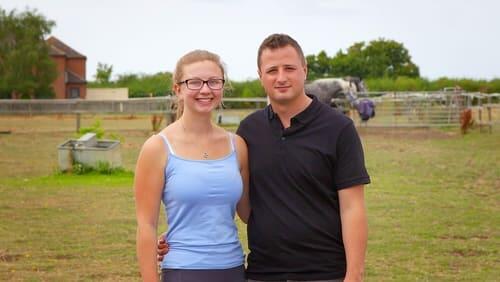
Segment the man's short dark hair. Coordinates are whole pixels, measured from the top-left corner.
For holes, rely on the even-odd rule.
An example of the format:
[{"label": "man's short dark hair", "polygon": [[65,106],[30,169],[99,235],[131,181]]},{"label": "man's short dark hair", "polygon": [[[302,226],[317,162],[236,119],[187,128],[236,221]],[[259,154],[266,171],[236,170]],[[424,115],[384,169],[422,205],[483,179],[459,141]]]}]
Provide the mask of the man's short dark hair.
[{"label": "man's short dark hair", "polygon": [[258,56],[257,61],[258,65],[258,69],[260,69],[262,52],[266,49],[274,50],[279,48],[283,48],[287,46],[290,46],[294,48],[298,54],[304,66],[306,64],[304,55],[302,49],[298,43],[293,38],[286,34],[273,34],[264,39],[264,40],[261,44],[258,50]]}]

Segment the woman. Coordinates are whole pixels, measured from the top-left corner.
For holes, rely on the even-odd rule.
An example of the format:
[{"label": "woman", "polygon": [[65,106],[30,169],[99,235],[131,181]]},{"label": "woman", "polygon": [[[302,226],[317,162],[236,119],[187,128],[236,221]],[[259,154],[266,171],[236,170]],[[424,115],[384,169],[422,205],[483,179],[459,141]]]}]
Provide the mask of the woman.
[{"label": "woman", "polygon": [[170,282],[181,281],[229,281],[233,282],[244,281],[244,257],[234,220],[235,209],[246,224],[250,211],[248,196],[248,164],[246,143],[238,136],[227,132],[213,123],[211,118],[213,110],[221,103],[225,81],[225,71],[219,56],[208,51],[196,50],[185,55],[178,61],[173,76],[173,90],[178,100],[178,119],[145,142],[138,158],[134,180],[137,221],[137,251],[140,270],[144,281],[157,281],[156,246],[157,223],[161,200],[164,204],[169,228],[166,236],[170,249],[161,264],[162,271],[161,280]]}]

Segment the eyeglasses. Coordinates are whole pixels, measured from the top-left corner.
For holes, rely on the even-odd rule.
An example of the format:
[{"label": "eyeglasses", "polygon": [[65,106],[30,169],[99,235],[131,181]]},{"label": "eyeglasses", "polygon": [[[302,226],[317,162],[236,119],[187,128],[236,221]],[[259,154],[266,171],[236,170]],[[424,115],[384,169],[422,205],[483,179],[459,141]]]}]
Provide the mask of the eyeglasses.
[{"label": "eyeglasses", "polygon": [[224,79],[211,79],[207,80],[197,79],[187,79],[185,80],[177,83],[177,84],[181,84],[185,83],[188,89],[193,90],[198,90],[202,89],[203,85],[206,83],[208,87],[212,90],[220,90],[223,88],[225,81]]}]

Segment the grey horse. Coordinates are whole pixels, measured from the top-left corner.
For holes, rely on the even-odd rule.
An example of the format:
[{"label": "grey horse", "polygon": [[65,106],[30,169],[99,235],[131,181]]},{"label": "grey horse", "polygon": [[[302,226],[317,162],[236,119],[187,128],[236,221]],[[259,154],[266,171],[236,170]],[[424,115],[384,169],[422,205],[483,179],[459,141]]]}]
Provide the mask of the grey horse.
[{"label": "grey horse", "polygon": [[326,78],[314,80],[314,81],[305,85],[306,93],[314,95],[322,102],[338,109],[345,113],[348,111],[337,102],[343,100],[347,100],[349,106],[356,109],[362,121],[366,121],[375,116],[375,106],[374,102],[366,98],[360,99],[357,93],[366,92],[366,89],[362,80],[356,77],[348,77],[344,78]]}]

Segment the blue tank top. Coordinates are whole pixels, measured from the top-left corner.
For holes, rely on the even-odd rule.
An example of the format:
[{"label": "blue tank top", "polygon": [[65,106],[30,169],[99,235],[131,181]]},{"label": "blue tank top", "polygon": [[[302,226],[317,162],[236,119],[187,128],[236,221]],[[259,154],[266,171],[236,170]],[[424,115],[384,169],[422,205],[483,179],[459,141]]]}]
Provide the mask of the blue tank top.
[{"label": "blue tank top", "polygon": [[244,254],[238,238],[238,232],[234,220],[236,206],[242,194],[242,182],[236,153],[232,136],[230,136],[231,151],[229,155],[215,160],[188,160],[176,155],[167,139],[164,135],[159,134],[165,142],[169,153],[168,160],[165,170],[165,186],[163,190],[162,200],[165,207],[168,229],[166,240],[170,246],[169,252],[164,258],[161,264],[161,268],[181,269],[226,269],[242,265],[244,261]]}]

